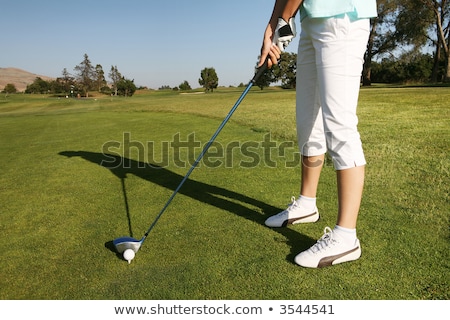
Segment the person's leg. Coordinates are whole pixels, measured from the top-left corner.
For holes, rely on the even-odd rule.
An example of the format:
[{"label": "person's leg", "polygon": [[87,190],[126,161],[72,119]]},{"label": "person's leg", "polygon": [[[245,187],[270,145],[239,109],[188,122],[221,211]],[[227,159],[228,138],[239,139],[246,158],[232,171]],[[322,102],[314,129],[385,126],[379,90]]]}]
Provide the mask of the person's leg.
[{"label": "person's leg", "polygon": [[316,195],[321,171],[323,164],[324,155],[318,156],[302,156],[302,170],[300,192],[299,198],[292,197],[291,202],[287,209],[275,215],[268,218],[265,222],[266,225],[270,227],[284,227],[290,224],[306,223],[315,222],[319,219],[319,213],[316,204]]},{"label": "person's leg", "polygon": [[352,22],[346,17],[336,21],[340,24],[336,31],[335,38],[320,43],[322,61],[319,68],[319,82],[321,83],[320,94],[323,105],[324,125],[327,138],[327,146],[337,172],[338,205],[338,213],[336,225],[349,229],[355,229],[360,207],[364,182],[365,166],[366,162],[359,133],[357,128],[358,120],[356,112],[357,108],[363,60],[369,29],[369,20],[361,20]]},{"label": "person's leg", "polygon": [[296,119],[298,143],[300,151],[302,155],[300,190],[300,195],[298,199],[293,198],[291,203],[287,209],[274,216],[268,218],[265,223],[268,227],[281,227],[290,224],[313,222],[319,220],[319,214],[316,205],[316,195],[325,152],[326,152],[326,141],[323,128],[321,108],[319,101],[319,92],[317,88],[317,73],[315,59],[315,51],[310,38],[307,33],[301,30],[297,59],[296,114]]},{"label": "person's leg", "polygon": [[326,141],[324,131],[323,120],[318,83],[316,60],[316,52],[308,28],[302,28],[299,44],[297,59],[296,98],[296,124],[298,144],[302,156],[300,188],[300,197],[298,202],[306,202],[305,199],[315,203],[319,181],[324,162],[326,149]]},{"label": "person's leg", "polygon": [[359,212],[363,190],[364,180],[364,176],[365,166],[359,166],[348,169],[337,171],[338,202],[339,203],[338,212],[337,225],[349,229],[356,229],[357,219]]},{"label": "person's leg", "polygon": [[346,17],[323,19],[311,19],[310,28],[316,52],[317,70],[320,96],[325,134],[327,142],[327,150],[332,158],[337,174],[338,199],[339,203],[337,222],[334,231],[327,227],[323,236],[314,246],[296,256],[295,261],[302,266],[315,268],[358,259],[361,254],[360,244],[356,236],[356,225],[363,189],[365,159],[357,126],[358,120],[356,111],[364,52],[366,48],[369,26],[368,20],[352,22]]},{"label": "person's leg", "polygon": [[302,163],[300,195],[311,198],[316,198],[317,192],[320,176],[324,161],[324,154],[317,156],[302,156]]}]

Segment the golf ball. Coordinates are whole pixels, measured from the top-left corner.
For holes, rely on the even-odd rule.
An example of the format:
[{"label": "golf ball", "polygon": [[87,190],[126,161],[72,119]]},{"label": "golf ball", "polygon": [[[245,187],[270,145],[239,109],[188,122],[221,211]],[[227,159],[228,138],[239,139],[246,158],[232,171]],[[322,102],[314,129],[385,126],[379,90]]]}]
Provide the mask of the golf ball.
[{"label": "golf ball", "polygon": [[135,256],[135,252],[131,249],[126,249],[123,254],[124,259],[127,260],[130,265],[131,261]]}]

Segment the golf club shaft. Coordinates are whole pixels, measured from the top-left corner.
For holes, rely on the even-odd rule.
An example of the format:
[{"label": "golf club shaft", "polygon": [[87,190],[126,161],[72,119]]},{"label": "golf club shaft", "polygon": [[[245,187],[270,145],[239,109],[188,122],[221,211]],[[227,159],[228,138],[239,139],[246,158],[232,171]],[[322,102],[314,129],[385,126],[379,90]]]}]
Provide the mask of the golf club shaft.
[{"label": "golf club shaft", "polygon": [[268,64],[268,58],[265,62],[261,67],[260,66],[254,76],[245,89],[237,101],[231,109],[216,131],[212,136],[208,142],[204,147],[202,151],[193,164],[180,183],[174,191],[170,197],[153,222],[150,226],[141,240],[141,244],[144,241],[159,219],[165,211],[187,179],[188,179],[193,170],[195,169],[214,141],[233,114],[247,94],[252,87],[267,68]]}]

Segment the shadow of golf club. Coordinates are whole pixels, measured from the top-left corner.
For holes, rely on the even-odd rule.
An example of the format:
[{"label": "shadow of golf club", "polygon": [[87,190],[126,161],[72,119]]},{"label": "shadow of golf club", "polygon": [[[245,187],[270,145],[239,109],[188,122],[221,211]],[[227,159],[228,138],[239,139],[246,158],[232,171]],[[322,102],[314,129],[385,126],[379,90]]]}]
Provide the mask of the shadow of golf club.
[{"label": "shadow of golf club", "polygon": [[[133,175],[171,190],[175,190],[184,177],[165,168],[112,154],[108,154],[85,151],[63,151],[58,154],[67,157],[80,157],[101,167],[108,169],[113,174],[121,180],[123,194],[124,198],[130,236],[132,236],[132,227],[124,179],[129,175]],[[264,226],[264,222],[268,216],[278,213],[281,209],[247,196],[224,188],[190,179],[188,179],[180,189],[178,193],[182,194],[196,200],[224,210]],[[286,257],[288,261],[292,262],[294,257],[297,253],[310,247],[315,241],[315,240],[289,228],[277,228],[273,229],[287,239],[287,243],[291,248],[291,253]],[[115,252],[114,244],[110,241],[105,243],[105,247],[114,252]],[[243,203],[259,208],[263,214],[247,207]]]},{"label": "shadow of golf club", "polygon": [[121,179],[121,181],[122,191],[124,199],[125,208],[127,216],[128,224],[129,231],[130,237],[133,237],[133,233],[131,224],[131,220],[129,207],[127,194],[125,184],[125,180],[122,176]]}]

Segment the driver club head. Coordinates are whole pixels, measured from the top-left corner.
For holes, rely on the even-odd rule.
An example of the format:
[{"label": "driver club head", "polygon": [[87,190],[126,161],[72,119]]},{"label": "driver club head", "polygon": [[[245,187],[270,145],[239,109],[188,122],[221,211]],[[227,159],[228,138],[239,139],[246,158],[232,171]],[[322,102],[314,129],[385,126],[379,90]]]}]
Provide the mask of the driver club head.
[{"label": "driver club head", "polygon": [[140,248],[142,244],[142,240],[138,240],[134,238],[130,237],[121,237],[113,240],[113,244],[119,254],[122,254],[125,250],[130,249],[131,249],[136,253]]}]

